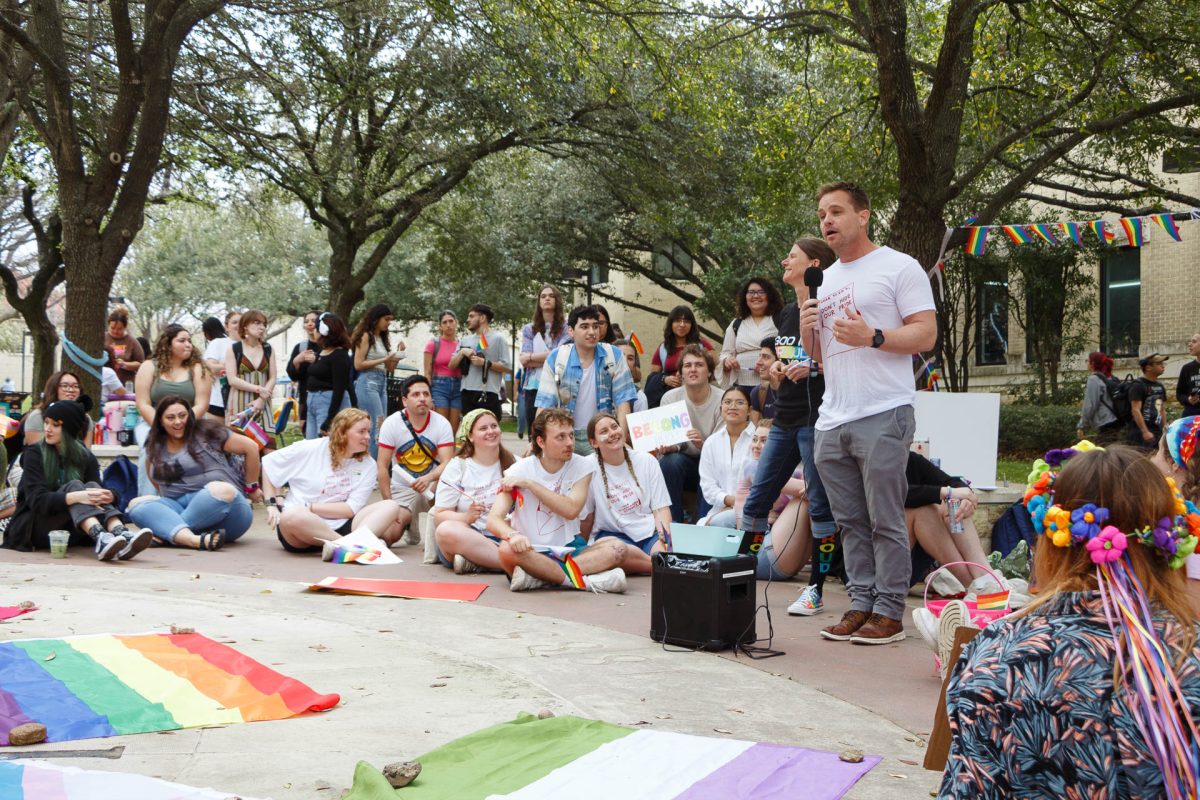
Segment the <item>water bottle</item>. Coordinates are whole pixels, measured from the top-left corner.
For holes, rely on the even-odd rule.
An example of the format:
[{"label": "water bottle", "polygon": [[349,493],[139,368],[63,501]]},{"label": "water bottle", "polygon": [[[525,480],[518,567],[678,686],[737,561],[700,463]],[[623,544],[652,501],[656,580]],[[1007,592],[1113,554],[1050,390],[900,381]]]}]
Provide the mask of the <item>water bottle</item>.
[{"label": "water bottle", "polygon": [[136,406],[131,404],[125,408],[124,423],[124,427],[129,430],[133,430],[136,426],[139,419],[139,415]]},{"label": "water bottle", "polygon": [[962,522],[957,516],[961,501],[953,497],[952,492],[952,488],[948,487],[948,495],[946,500],[949,519],[949,529],[951,533],[960,534],[964,532],[964,527]]}]

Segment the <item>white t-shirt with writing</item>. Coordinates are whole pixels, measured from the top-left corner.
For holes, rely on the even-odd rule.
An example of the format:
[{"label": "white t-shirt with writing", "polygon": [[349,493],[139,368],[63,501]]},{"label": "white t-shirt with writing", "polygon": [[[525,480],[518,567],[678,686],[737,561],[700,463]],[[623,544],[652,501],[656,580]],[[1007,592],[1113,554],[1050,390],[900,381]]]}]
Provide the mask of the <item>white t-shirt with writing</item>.
[{"label": "white t-shirt with writing", "polygon": [[[670,497],[657,459],[647,453],[627,450],[633,465],[633,475],[625,462],[616,466],[605,464],[603,478],[599,470],[599,453],[587,457],[594,471],[589,489],[589,506],[595,511],[593,534],[602,531],[621,532],[638,543],[656,534],[653,511],[671,506]],[[605,477],[607,481],[607,495],[605,491]]]},{"label": "white t-shirt with writing", "polygon": [[[347,502],[356,515],[365,507],[377,483],[375,462],[367,455],[360,459],[347,458],[335,472],[332,467],[328,437],[300,441],[262,457],[262,470],[274,487],[288,486],[290,490],[284,500],[284,508],[316,503],[330,503]],[[333,531],[342,526],[347,519],[322,519]]]},{"label": "white t-shirt with writing", "polygon": [[[451,510],[463,513],[468,512],[472,503],[477,503],[489,510],[494,503],[501,485],[502,471],[499,462],[491,465],[484,465],[471,458],[454,457],[448,462],[439,479],[434,504],[435,508]],[[471,527],[482,532],[486,530],[486,509]]]},{"label": "white t-shirt with writing", "polygon": [[[521,492],[523,499],[523,504],[514,503],[511,518],[512,527],[528,538],[533,545],[556,547],[566,546],[580,531],[579,518],[567,520],[552,511],[541,503],[532,491],[526,490]],[[595,462],[573,452],[569,461],[556,473],[548,473],[535,455],[520,460],[508,470],[508,475],[527,478],[541,484],[557,494],[567,496],[579,481],[588,479],[595,467]]]},{"label": "white t-shirt with writing", "polygon": [[929,279],[916,260],[888,247],[880,247],[860,258],[846,264],[839,260],[825,270],[823,283],[818,293],[821,317],[821,344],[826,386],[816,426],[817,430],[830,430],[840,425],[914,403],[915,385],[911,354],[885,352],[869,346],[853,347],[833,340],[833,320],[847,317],[847,310],[856,310],[871,329],[895,329],[902,326],[904,318],[919,312],[934,310],[935,306]]}]

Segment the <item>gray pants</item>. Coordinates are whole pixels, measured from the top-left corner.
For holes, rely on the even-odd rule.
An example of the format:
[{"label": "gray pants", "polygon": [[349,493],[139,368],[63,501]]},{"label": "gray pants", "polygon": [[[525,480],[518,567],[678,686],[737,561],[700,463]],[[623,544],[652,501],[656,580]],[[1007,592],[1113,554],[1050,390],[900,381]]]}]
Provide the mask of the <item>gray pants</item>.
[{"label": "gray pants", "polygon": [[876,613],[902,621],[911,572],[910,551],[904,511],[904,504],[908,488],[906,470],[909,449],[915,429],[914,412],[910,405],[898,408],[848,423],[828,431],[816,431],[815,461],[836,522],[841,531],[845,567],[852,610]]}]

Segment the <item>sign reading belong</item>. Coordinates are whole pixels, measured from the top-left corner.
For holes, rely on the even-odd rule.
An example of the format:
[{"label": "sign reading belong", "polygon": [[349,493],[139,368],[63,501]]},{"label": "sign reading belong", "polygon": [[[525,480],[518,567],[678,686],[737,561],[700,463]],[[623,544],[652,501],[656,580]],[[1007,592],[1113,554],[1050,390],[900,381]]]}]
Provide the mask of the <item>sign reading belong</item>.
[{"label": "sign reading belong", "polygon": [[662,446],[683,443],[688,440],[687,432],[692,427],[686,401],[680,401],[649,410],[630,414],[626,417],[631,437],[633,450],[648,452]]}]

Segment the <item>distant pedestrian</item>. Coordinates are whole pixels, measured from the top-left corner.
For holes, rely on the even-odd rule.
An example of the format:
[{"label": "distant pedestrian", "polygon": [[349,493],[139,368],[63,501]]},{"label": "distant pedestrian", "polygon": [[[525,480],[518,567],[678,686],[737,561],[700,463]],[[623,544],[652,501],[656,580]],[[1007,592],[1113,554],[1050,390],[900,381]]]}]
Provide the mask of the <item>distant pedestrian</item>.
[{"label": "distant pedestrian", "polygon": [[501,388],[506,374],[512,372],[509,344],[503,335],[490,328],[495,315],[490,306],[478,302],[468,310],[467,325],[470,334],[459,341],[459,348],[450,362],[451,369],[460,367],[465,358],[470,364],[462,380],[462,399],[464,415],[477,408],[487,408],[499,419],[502,415]]},{"label": "distant pedestrian", "polygon": [[1080,420],[1077,424],[1077,434],[1080,440],[1087,438],[1097,444],[1105,444],[1117,441],[1125,424],[1117,415],[1112,400],[1113,385],[1117,382],[1112,376],[1113,360],[1101,351],[1094,351],[1088,355],[1088,363],[1091,373],[1087,379]]},{"label": "distant pedestrian", "polygon": [[1188,353],[1193,357],[1180,370],[1176,392],[1178,401],[1183,407],[1182,416],[1200,416],[1200,331],[1190,337],[1187,344]]},{"label": "distant pedestrian", "polygon": [[1155,450],[1162,435],[1165,418],[1166,388],[1158,379],[1163,374],[1167,357],[1155,353],[1138,361],[1142,371],[1141,376],[1135,380],[1129,394],[1132,417],[1129,427],[1129,435],[1131,443],[1146,450]]}]

